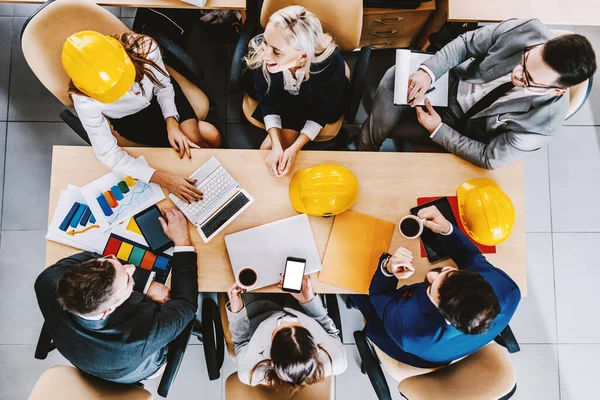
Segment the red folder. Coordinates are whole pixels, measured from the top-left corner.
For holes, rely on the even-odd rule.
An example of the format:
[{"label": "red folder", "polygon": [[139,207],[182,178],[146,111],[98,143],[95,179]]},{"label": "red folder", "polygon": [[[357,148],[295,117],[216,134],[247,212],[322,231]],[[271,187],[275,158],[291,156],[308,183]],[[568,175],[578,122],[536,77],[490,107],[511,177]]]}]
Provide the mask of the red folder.
[{"label": "red folder", "polygon": [[[496,253],[496,246],[488,246],[478,243],[471,238],[466,231],[459,214],[458,203],[456,196],[446,196],[449,202],[455,218],[457,222],[459,228],[483,254],[492,254]],[[417,199],[417,205],[420,206],[426,203],[439,199],[441,197],[423,197]],[[428,256],[423,245],[420,240],[421,256],[424,258]]]}]

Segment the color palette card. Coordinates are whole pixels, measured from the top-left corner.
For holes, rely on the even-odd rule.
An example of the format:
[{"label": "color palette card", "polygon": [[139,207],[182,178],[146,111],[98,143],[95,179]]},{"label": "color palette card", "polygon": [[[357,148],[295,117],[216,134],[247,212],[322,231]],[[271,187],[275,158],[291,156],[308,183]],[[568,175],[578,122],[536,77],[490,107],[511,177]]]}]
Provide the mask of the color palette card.
[{"label": "color palette card", "polygon": [[138,268],[155,272],[154,279],[161,283],[166,284],[171,271],[171,267],[170,263],[173,258],[169,255],[165,254],[155,255],[148,247],[114,234],[111,234],[102,255],[106,256],[111,255],[115,256],[123,263],[132,264]]}]

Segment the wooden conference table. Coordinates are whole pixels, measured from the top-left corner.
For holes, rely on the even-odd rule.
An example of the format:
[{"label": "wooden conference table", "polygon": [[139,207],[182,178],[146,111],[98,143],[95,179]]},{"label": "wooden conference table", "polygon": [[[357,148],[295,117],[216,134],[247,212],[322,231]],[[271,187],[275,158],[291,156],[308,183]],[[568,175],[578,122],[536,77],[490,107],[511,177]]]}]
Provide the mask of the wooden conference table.
[{"label": "wooden conference table", "polygon": [[[525,296],[527,291],[524,198],[524,162],[517,162],[495,171],[482,170],[450,154],[341,152],[335,151],[301,151],[297,158],[294,171],[323,163],[338,163],[350,169],[357,177],[360,187],[360,194],[352,210],[396,223],[414,207],[418,197],[455,195],[457,187],[469,179],[487,177],[496,181],[512,200],[516,211],[514,231],[508,239],[497,248],[497,254],[486,255],[491,263],[503,269],[516,281]],[[195,229],[191,229],[192,240],[198,253],[199,277],[199,291],[204,292],[225,292],[234,280],[224,241],[224,235],[296,215],[289,200],[288,188],[293,172],[281,178],[272,177],[263,162],[267,151],[222,149],[214,150],[193,150],[193,160],[180,160],[172,149],[144,148],[125,148],[132,156],[144,155],[149,164],[162,170],[188,176],[212,156],[216,157],[254,198],[255,202],[206,245]],[[55,207],[61,190],[72,184],[81,187],[110,171],[95,157],[92,147],[55,146],[53,151],[49,208],[49,222]],[[415,253],[416,273],[403,283],[415,283],[423,280],[425,274],[432,266],[427,259],[419,256],[419,241],[404,239],[396,228],[391,245],[391,252],[401,245]],[[334,218],[309,217],[321,260],[324,254]],[[62,258],[78,252],[75,248],[48,241],[46,251],[46,266],[51,265]],[[321,293],[348,293],[347,289],[319,282],[315,273],[313,284],[315,291]],[[159,203],[159,207],[175,207],[168,198]],[[262,291],[279,291],[273,286]],[[452,264],[452,261],[441,261],[442,265]]]}]

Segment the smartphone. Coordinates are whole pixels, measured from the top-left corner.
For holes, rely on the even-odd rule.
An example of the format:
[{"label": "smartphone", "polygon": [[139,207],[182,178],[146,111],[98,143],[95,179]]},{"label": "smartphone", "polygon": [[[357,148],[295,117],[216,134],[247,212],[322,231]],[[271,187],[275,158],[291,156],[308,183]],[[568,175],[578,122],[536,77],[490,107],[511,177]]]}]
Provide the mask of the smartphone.
[{"label": "smartphone", "polygon": [[284,273],[283,275],[282,290],[288,292],[297,293],[301,292],[306,263],[306,260],[304,259],[292,257],[288,257],[286,261]]},{"label": "smartphone", "polygon": [[159,209],[155,204],[139,213],[133,217],[152,252],[158,254],[171,247],[175,244],[172,242],[165,233],[158,219],[160,216],[164,217]]}]

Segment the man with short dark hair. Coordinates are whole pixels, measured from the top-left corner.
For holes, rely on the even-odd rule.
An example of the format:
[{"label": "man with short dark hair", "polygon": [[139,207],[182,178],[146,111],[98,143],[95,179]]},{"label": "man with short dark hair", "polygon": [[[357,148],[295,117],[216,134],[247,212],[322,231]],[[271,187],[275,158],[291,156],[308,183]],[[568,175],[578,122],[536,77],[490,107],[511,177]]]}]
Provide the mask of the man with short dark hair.
[{"label": "man with short dark hair", "polygon": [[[526,153],[542,148],[564,122],[569,106],[568,89],[590,78],[596,72],[596,57],[590,42],[583,36],[576,34],[556,36],[538,20],[525,20],[511,19],[498,24],[492,24],[463,34],[441,49],[409,77],[407,101],[411,106],[395,106],[393,102],[395,67],[389,69],[379,84],[370,115],[363,125],[357,143],[357,150],[378,151],[385,139],[391,137],[407,141],[414,145],[444,149],[482,168],[495,169],[520,158]],[[448,108],[435,108],[425,99],[425,107],[414,107],[424,99],[434,81],[449,72]]]},{"label": "man with short dark hair", "polygon": [[459,229],[448,222],[435,206],[421,209],[417,216],[425,221],[423,225],[438,234],[440,244],[458,267],[446,266],[430,270],[426,275],[424,282],[397,288],[398,282],[411,276],[414,272],[412,252],[400,247],[394,255],[383,254],[369,289],[369,296],[352,296],[367,321],[365,329],[368,338],[385,353],[400,362],[417,367],[430,368],[442,366],[472,353],[490,342],[507,326],[519,303],[521,296],[518,286],[505,272],[491,265],[479,251]]},{"label": "man with short dark hair", "polygon": [[39,305],[56,347],[61,354],[79,369],[103,379],[121,383],[133,383],[159,374],[166,361],[169,343],[175,339],[195,317],[198,291],[196,253],[191,243],[186,219],[179,210],[165,210],[165,219],[159,218],[166,235],[176,244],[172,262],[171,290],[157,282],[152,282],[146,294],[133,291],[135,266],[128,264],[124,265],[113,256],[105,257],[89,252],[83,252],[61,260],[41,273],[34,285]]}]

